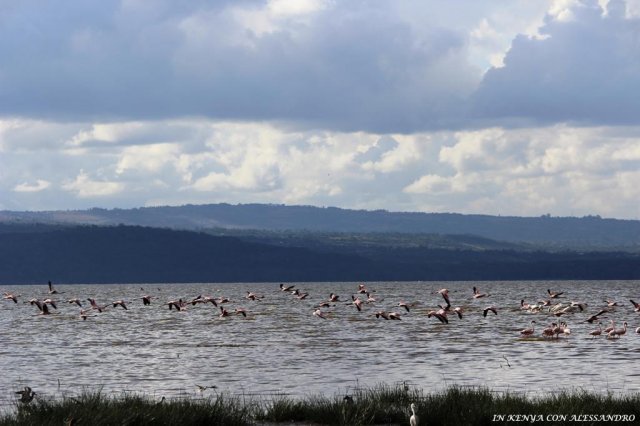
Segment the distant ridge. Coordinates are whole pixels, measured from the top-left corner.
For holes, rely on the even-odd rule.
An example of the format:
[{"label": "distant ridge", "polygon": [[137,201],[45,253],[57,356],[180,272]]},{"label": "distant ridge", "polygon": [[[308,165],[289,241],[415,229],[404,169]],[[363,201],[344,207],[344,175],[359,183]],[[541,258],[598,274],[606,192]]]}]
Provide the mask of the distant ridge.
[{"label": "distant ridge", "polygon": [[71,211],[28,212],[0,211],[0,223],[51,223],[110,225],[122,224],[191,230],[212,228],[309,231],[316,232],[382,232],[475,235],[499,241],[542,244],[574,247],[585,246],[604,247],[640,247],[640,220],[603,219],[598,216],[574,217],[553,217],[546,215],[539,217],[527,217],[472,215],[448,213],[392,212],[384,210],[352,210],[333,207],[293,206],[270,204],[217,204],[151,207],[128,209],[94,209]]},{"label": "distant ridge", "polygon": [[623,279],[640,279],[640,254],[615,252],[555,252],[508,250],[467,250],[433,249],[421,246],[370,245],[365,241],[352,243],[348,246],[299,246],[270,244],[233,237],[211,235],[206,233],[134,226],[0,225],[0,283],[4,285],[44,283],[49,279],[63,283],[161,283],[204,282],[389,281],[478,280]]}]

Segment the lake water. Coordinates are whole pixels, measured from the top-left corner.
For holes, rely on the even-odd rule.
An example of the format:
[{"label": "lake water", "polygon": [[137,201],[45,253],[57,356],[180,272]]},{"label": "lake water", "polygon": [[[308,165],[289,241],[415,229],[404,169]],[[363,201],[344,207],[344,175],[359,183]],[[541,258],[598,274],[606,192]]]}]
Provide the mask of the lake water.
[{"label": "lake water", "polygon": [[[40,315],[37,307],[25,302],[32,298],[50,298],[47,286],[0,286],[0,291],[20,294],[18,304],[3,299],[0,312],[0,362],[4,370],[0,382],[0,404],[5,405],[16,399],[14,392],[27,385],[43,396],[75,395],[85,389],[119,393],[126,391],[143,392],[157,398],[197,395],[195,387],[216,385],[218,393],[254,395],[289,394],[297,398],[320,393],[328,395],[347,393],[357,386],[406,383],[430,391],[453,385],[490,387],[496,390],[535,393],[570,389],[622,393],[640,391],[640,334],[634,333],[640,319],[628,299],[640,300],[639,281],[562,281],[554,282],[371,282],[365,284],[379,302],[365,305],[361,313],[349,302],[359,283],[290,283],[310,294],[304,301],[280,290],[277,283],[185,284],[56,285],[58,308],[50,315]],[[533,314],[520,309],[520,299],[532,302],[548,299],[547,289],[564,292],[561,302],[579,301],[589,304],[584,311],[556,317],[545,311]],[[613,318],[618,325],[627,320],[630,330],[619,339],[593,338],[587,333],[597,327],[584,320],[606,306],[604,299],[616,300],[621,305],[601,319],[604,326]],[[198,295],[225,296],[233,300],[224,305],[230,313],[240,306],[247,310],[248,316],[234,315],[220,319],[219,309],[210,304],[189,305],[186,311],[169,310],[165,302],[180,298],[190,300]],[[531,319],[537,321],[536,334],[552,321],[565,320],[571,328],[571,335],[552,340],[520,339],[519,330],[529,327]],[[448,287],[452,304],[465,310],[462,320],[451,312],[448,325],[425,315],[444,301],[436,291]],[[87,297],[95,298],[100,305],[124,298],[130,309],[108,308],[102,313],[91,311],[86,322],[79,318],[80,307],[65,301],[78,296],[88,308]],[[314,306],[336,292],[343,301],[323,310],[329,314],[327,320],[313,316]],[[378,319],[373,314],[380,310],[401,312],[402,321]],[[482,310],[489,305],[498,307],[498,315],[483,317]],[[416,303],[409,313],[396,306],[399,301]],[[247,290],[265,297],[258,302],[245,299]],[[491,296],[474,300],[472,286]],[[144,307],[140,296],[152,294],[152,304]]]}]

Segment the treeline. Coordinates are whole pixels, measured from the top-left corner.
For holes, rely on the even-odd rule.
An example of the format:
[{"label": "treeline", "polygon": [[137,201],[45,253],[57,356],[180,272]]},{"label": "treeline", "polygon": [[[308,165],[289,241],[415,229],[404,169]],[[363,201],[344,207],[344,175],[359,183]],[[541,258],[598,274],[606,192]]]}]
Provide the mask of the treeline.
[{"label": "treeline", "polygon": [[68,283],[210,282],[346,281],[479,280],[605,279],[640,279],[640,255],[620,252],[547,252],[537,251],[434,249],[423,247],[373,245],[334,247],[304,247],[244,240],[238,237],[209,235],[205,233],[133,226],[100,227],[96,226],[64,227],[50,227],[40,225],[18,227],[14,230],[6,226],[0,228],[0,284],[40,283],[48,279]]}]

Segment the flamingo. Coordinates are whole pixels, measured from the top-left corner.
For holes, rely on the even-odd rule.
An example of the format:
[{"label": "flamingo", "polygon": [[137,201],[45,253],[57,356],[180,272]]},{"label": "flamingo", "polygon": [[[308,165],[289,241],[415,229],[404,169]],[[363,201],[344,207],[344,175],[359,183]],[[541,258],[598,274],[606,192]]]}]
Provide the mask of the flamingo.
[{"label": "flamingo", "polygon": [[596,329],[590,332],[589,334],[594,337],[591,338],[594,338],[601,335],[602,334],[602,330],[601,323],[602,322],[598,323],[598,329]]},{"label": "flamingo", "polygon": [[180,299],[176,301],[174,300],[167,302],[168,307],[169,305],[169,310],[172,310],[174,307],[177,311],[181,311],[186,310],[186,304],[180,297]]},{"label": "flamingo", "polygon": [[493,306],[487,306],[483,311],[483,316],[486,317],[489,311],[493,312],[495,316],[496,314],[497,316],[497,308],[496,308]]},{"label": "flamingo", "polygon": [[17,296],[12,293],[9,293],[5,292],[3,298],[4,299],[8,300],[12,300],[13,302],[17,304],[18,303]]},{"label": "flamingo", "polygon": [[551,323],[549,326],[544,329],[543,328],[542,335],[544,337],[553,337],[555,334],[554,330],[555,330],[557,324],[555,323]]},{"label": "flamingo", "polygon": [[612,307],[619,306],[619,304],[615,301],[605,299],[604,302],[608,304],[607,305],[608,307]]},{"label": "flamingo", "polygon": [[86,299],[90,302],[91,308],[97,310],[101,313],[103,308],[98,305],[97,304],[95,299],[90,298]]},{"label": "flamingo", "polygon": [[47,298],[42,302],[44,306],[45,305],[48,304],[55,309],[57,309],[56,302],[53,300],[49,298]]},{"label": "flamingo", "polygon": [[603,330],[604,333],[609,333],[615,329],[615,324],[614,320],[611,319],[610,321],[611,325]]},{"label": "flamingo", "polygon": [[397,306],[404,308],[407,312],[410,312],[410,309],[408,304],[403,301],[399,301],[401,302],[398,302]]},{"label": "flamingo", "polygon": [[80,310],[79,318],[83,319],[81,320],[86,320],[88,316],[86,313],[87,312],[83,309]]},{"label": "flamingo", "polygon": [[143,305],[150,305],[151,303],[152,296],[148,295],[144,295],[146,296],[142,296]]},{"label": "flamingo", "polygon": [[356,297],[352,295],[352,302],[356,307],[358,311],[361,311],[363,302],[362,301],[359,297]]},{"label": "flamingo", "polygon": [[377,318],[382,318],[386,320],[389,320],[389,315],[384,311],[380,311],[373,314]]},{"label": "flamingo", "polygon": [[116,300],[118,301],[114,301],[112,304],[114,308],[118,306],[120,306],[126,310],[128,310],[128,309],[124,301],[122,300]]},{"label": "flamingo", "polygon": [[314,309],[313,315],[320,318],[324,319],[328,319],[327,318],[324,312],[323,313],[320,309],[316,309],[315,311]]},{"label": "flamingo", "polygon": [[536,321],[532,319],[531,323],[531,327],[529,328],[524,329],[520,331],[521,336],[526,337],[531,336],[534,334],[535,330],[535,325]]},{"label": "flamingo", "polygon": [[439,290],[438,289],[437,293],[441,294],[447,305],[448,306],[450,306],[449,291],[448,289],[444,288]]},{"label": "flamingo", "polygon": [[633,305],[635,309],[633,310],[636,312],[640,312],[640,304],[636,302],[635,301],[630,299],[630,301]]},{"label": "flamingo", "polygon": [[608,333],[608,337],[618,337],[618,338],[623,335],[626,334],[627,328],[627,322],[624,322],[623,324],[623,328],[616,329],[612,330]]},{"label": "flamingo", "polygon": [[369,292],[367,292],[366,295],[367,295],[367,299],[366,303],[374,303],[378,300],[372,296],[371,296]]},{"label": "flamingo", "polygon": [[339,296],[337,294],[333,293],[331,293],[329,298],[329,302],[333,302],[334,303],[339,301]]},{"label": "flamingo", "polygon": [[454,312],[458,315],[459,319],[462,319],[463,317],[463,309],[459,307],[455,307],[457,308],[454,308]]},{"label": "flamingo", "polygon": [[261,297],[252,292],[248,291],[247,290],[247,295],[244,297],[246,298],[253,301],[259,300],[263,297]]},{"label": "flamingo", "polygon": [[474,292],[473,298],[481,298],[489,296],[488,294],[484,293],[480,293],[478,289],[474,286],[473,289],[473,294]]},{"label": "flamingo", "polygon": [[446,324],[448,324],[448,320],[446,312],[444,309],[440,309],[437,311],[430,311],[427,313],[427,317],[430,318],[433,316],[438,319],[441,323]]},{"label": "flamingo", "polygon": [[592,323],[600,318],[597,317],[609,312],[608,310],[604,309],[594,315],[590,316],[586,321],[587,322]]},{"label": "flamingo", "polygon": [[295,286],[296,285],[286,286],[284,284],[280,283],[280,287],[281,291],[286,292],[291,291]]},{"label": "flamingo", "polygon": [[235,314],[238,315],[243,315],[243,317],[246,317],[247,315],[246,310],[243,308],[235,308]]},{"label": "flamingo", "polygon": [[412,412],[412,414],[410,418],[410,426],[418,426],[419,418],[417,414],[416,413],[416,407],[414,403],[411,403],[410,407]]},{"label": "flamingo", "polygon": [[401,320],[401,316],[399,313],[395,312],[389,312],[388,315],[389,320]]},{"label": "flamingo", "polygon": [[223,318],[229,316],[229,312],[223,307],[220,307],[221,312],[219,316],[221,318]]},{"label": "flamingo", "polygon": [[57,294],[58,292],[59,291],[55,290],[51,281],[48,281],[49,294]]},{"label": "flamingo", "polygon": [[73,298],[66,301],[70,304],[76,303],[79,307],[82,307],[81,301],[77,298]]},{"label": "flamingo", "polygon": [[547,291],[549,295],[550,298],[557,298],[564,294],[563,292],[552,292],[549,288]]},{"label": "flamingo", "polygon": [[358,290],[357,292],[361,294],[367,293],[368,291],[365,285],[366,284],[359,284],[358,286]]}]

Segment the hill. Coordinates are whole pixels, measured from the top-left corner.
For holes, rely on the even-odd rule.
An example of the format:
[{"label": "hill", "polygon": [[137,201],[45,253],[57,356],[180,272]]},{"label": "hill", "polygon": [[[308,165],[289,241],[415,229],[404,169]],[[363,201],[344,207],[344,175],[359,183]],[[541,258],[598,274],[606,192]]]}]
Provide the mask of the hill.
[{"label": "hill", "polygon": [[366,281],[463,280],[616,279],[640,279],[640,255],[620,252],[555,252],[485,249],[481,250],[435,249],[419,245],[388,245],[362,244],[310,246],[279,245],[257,240],[250,241],[232,236],[218,236],[200,232],[129,226],[102,227],[94,226],[3,225],[0,229],[0,280],[3,284],[42,283],[49,279],[66,283],[219,282]]},{"label": "hill", "polygon": [[210,204],[172,207],[150,207],[130,209],[92,209],[79,211],[25,212],[0,212],[0,223],[54,223],[108,225],[122,224],[192,230],[219,228],[240,230],[299,231],[334,233],[373,233],[472,235],[488,239],[512,243],[536,244],[549,248],[640,250],[640,220],[603,219],[597,216],[577,217],[517,217],[457,214],[453,213],[430,213],[351,210],[332,207],[292,206],[264,204]]}]

